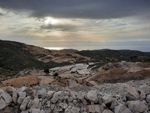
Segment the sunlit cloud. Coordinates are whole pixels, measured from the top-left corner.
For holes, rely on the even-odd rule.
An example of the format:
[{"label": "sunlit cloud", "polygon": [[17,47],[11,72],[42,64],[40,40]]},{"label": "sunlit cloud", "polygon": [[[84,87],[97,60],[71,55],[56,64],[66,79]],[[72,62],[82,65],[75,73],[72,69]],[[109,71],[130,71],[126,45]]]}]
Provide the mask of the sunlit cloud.
[{"label": "sunlit cloud", "polygon": [[[150,43],[150,31],[149,33],[150,25],[149,21],[150,17],[150,9],[148,0],[140,1],[142,0],[127,0],[123,2],[119,0],[115,0],[117,4],[114,4],[114,1],[108,0],[96,1],[88,0],[66,1],[68,0],[58,1],[60,0],[53,1],[43,0],[46,2],[40,1],[39,2],[35,1],[23,0],[15,2],[11,2],[11,5],[9,1],[0,1],[0,39],[7,40],[12,40],[26,43],[44,47],[52,47],[56,48],[62,47],[78,49],[84,49],[112,48],[118,48],[122,47],[127,48],[144,50],[145,49],[149,50],[147,43]],[[30,4],[28,3],[34,3],[35,5]],[[132,47],[135,45],[137,47]]]}]

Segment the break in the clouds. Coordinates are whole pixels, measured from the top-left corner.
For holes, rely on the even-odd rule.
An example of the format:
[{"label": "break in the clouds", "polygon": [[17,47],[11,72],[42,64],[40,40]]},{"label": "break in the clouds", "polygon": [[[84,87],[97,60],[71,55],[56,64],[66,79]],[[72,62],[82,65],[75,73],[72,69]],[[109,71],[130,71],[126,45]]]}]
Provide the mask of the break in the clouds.
[{"label": "break in the clouds", "polygon": [[62,46],[67,48],[88,49],[110,48],[115,49],[139,49],[143,51],[150,51],[150,46],[146,44],[150,42],[150,22],[149,24],[150,16],[150,0],[0,0],[0,39],[9,40],[13,40],[44,47],[57,47]]}]

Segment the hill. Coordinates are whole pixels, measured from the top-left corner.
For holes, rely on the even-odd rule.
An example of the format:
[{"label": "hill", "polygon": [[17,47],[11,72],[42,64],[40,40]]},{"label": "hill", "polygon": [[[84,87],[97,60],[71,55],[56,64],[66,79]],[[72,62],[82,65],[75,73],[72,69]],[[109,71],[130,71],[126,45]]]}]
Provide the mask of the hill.
[{"label": "hill", "polygon": [[78,54],[89,57],[93,59],[95,59],[95,61],[99,61],[114,62],[123,61],[123,60],[131,62],[150,62],[150,53],[148,52],[144,52],[133,50],[112,50],[106,49],[104,50],[86,50],[75,52]]},{"label": "hill", "polygon": [[74,49],[63,49],[63,51],[71,52],[74,53],[79,51],[75,49]]},{"label": "hill", "polygon": [[53,67],[66,65],[71,64],[77,62],[84,62],[90,60],[90,58],[86,57],[84,57],[75,53],[72,53],[64,51],[50,50],[39,47],[38,47],[31,45],[25,45],[27,44],[11,41],[6,41],[0,40],[0,75],[13,75],[17,73],[17,72],[26,68],[29,68],[34,67],[38,69],[44,69]]}]

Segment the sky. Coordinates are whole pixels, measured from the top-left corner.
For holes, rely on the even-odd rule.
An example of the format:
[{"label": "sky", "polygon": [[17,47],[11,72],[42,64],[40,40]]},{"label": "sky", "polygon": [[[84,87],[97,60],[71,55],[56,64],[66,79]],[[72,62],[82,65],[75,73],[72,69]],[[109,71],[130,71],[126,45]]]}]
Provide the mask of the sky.
[{"label": "sky", "polygon": [[21,42],[42,47],[53,48],[62,48],[67,49],[69,48],[81,50],[106,49],[128,49],[146,51],[150,51],[150,0],[0,0],[0,40],[8,40]]}]

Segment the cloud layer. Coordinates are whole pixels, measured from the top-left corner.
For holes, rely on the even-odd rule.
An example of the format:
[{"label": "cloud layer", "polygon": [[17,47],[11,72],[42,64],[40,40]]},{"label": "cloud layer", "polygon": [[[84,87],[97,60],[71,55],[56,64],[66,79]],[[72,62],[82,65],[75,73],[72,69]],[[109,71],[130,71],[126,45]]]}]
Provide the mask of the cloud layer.
[{"label": "cloud layer", "polygon": [[143,50],[148,51],[150,50],[150,46],[148,45],[150,42],[150,31],[149,33],[150,25],[150,0],[0,0],[0,35],[0,39],[13,40],[44,47],[52,46],[56,47],[58,46],[70,48],[84,49],[88,49],[111,48],[116,49],[114,48],[123,49],[130,48]]},{"label": "cloud layer", "polygon": [[41,18],[48,16],[50,16],[60,18],[79,18],[98,19],[106,19],[119,18],[132,16],[141,15],[145,14],[149,14],[150,7],[150,1],[148,0],[1,0],[0,3],[0,7],[10,10],[13,10],[18,12],[21,11],[31,11],[30,14],[30,16]]}]

